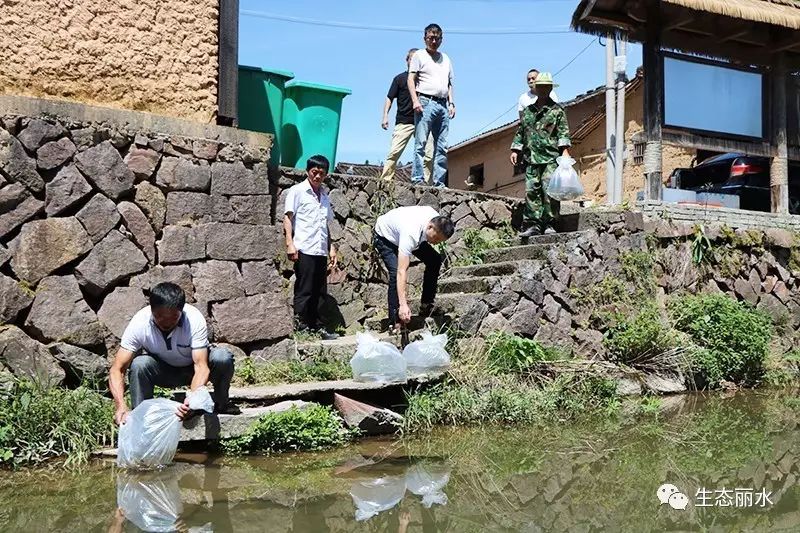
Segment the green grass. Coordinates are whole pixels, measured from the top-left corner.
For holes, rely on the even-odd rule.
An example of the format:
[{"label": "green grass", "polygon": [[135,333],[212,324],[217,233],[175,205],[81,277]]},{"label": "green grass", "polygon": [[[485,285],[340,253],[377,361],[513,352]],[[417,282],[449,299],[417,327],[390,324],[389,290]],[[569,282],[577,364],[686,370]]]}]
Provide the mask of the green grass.
[{"label": "green grass", "polygon": [[236,385],[260,385],[348,379],[352,376],[352,370],[347,362],[337,360],[305,363],[296,360],[286,361],[279,361],[261,364],[253,362],[251,358],[247,358],[237,365],[233,382]]},{"label": "green grass", "polygon": [[14,381],[10,390],[0,393],[0,464],[20,465],[41,463],[53,458],[65,456],[67,465],[85,462],[94,449],[112,443],[116,432],[113,422],[113,405],[111,401],[97,392],[84,387],[71,390],[59,388],[48,388],[24,380]]},{"label": "green grass", "polygon": [[543,362],[556,360],[564,358],[563,354],[554,349],[545,347],[536,341],[502,332],[498,332],[489,336],[486,341],[488,370],[493,374],[500,375],[509,373],[518,374],[524,374],[530,372]]}]

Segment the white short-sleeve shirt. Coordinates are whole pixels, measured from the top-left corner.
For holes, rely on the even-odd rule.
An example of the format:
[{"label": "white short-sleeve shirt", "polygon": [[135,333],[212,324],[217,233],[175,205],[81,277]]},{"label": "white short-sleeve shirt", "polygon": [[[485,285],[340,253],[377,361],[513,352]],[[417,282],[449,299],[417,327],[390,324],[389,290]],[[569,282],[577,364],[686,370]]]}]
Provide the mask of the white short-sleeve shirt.
[{"label": "white short-sleeve shirt", "polygon": [[444,53],[438,52],[435,58],[425,49],[419,49],[412,56],[409,66],[409,73],[417,73],[416,88],[418,94],[423,94],[435,97],[447,98],[449,88],[453,81],[453,68],[449,57]]},{"label": "white short-sleeve shirt", "polygon": [[136,353],[142,350],[160,359],[171,366],[182,367],[193,364],[192,351],[208,347],[207,325],[204,317],[198,309],[185,303],[179,323],[166,337],[156,324],[149,306],[142,309],[135,314],[124,331],[120,344],[123,349]]},{"label": "white short-sleeve shirt", "polygon": [[328,224],[333,218],[333,212],[327,191],[321,186],[319,198],[311,186],[308,179],[289,188],[285,200],[285,207],[284,212],[292,215],[293,241],[297,250],[307,255],[322,256],[328,256],[329,235]]},{"label": "white short-sleeve shirt", "polygon": [[377,218],[375,232],[379,235],[398,247],[399,254],[410,256],[419,246],[422,242],[426,241],[425,230],[429,222],[440,214],[431,206],[407,206],[393,209]]},{"label": "white short-sleeve shirt", "polygon": [[[527,107],[532,104],[536,102],[537,96],[533,92],[529,90],[521,95],[518,100],[518,104],[517,109],[520,113]],[[559,99],[555,91],[551,91],[550,97],[554,102],[558,103]]]}]

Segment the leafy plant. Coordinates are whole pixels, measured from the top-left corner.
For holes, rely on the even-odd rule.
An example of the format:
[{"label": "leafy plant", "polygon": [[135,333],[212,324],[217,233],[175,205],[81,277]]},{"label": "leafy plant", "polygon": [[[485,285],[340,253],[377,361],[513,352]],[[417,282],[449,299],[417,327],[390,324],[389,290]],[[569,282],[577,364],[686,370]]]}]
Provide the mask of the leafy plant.
[{"label": "leafy plant", "polygon": [[689,295],[674,299],[668,303],[668,309],[677,329],[688,334],[700,349],[695,350],[694,361],[698,375],[712,385],[722,380],[728,380],[738,383],[753,383],[761,376],[763,363],[768,353],[768,347],[773,331],[772,323],[768,316],[745,303],[737,301],[725,295]]},{"label": "leafy plant", "polygon": [[286,411],[264,415],[249,427],[245,434],[239,437],[222,440],[221,445],[224,452],[230,454],[259,453],[272,453],[301,450],[320,450],[343,444],[352,438],[354,433],[345,428],[341,419],[328,407],[313,404],[303,409],[292,408]]},{"label": "leafy plant", "polygon": [[514,241],[514,233],[509,223],[505,223],[495,230],[487,228],[469,228],[464,232],[463,239],[465,250],[455,262],[456,266],[467,266],[471,265],[482,264],[485,258],[486,252],[493,249],[509,246]]},{"label": "leafy plant", "polygon": [[643,310],[631,317],[616,313],[604,337],[604,343],[614,359],[634,367],[645,366],[657,356],[673,347],[672,336],[657,308],[649,306]]},{"label": "leafy plant", "polygon": [[489,371],[497,375],[512,374],[521,374],[529,372],[537,365],[543,362],[556,360],[562,358],[562,354],[551,348],[545,348],[534,340],[528,339],[502,332],[498,332],[491,335],[486,341],[487,349],[487,360]]},{"label": "leafy plant", "polygon": [[695,226],[694,231],[694,236],[692,242],[692,260],[697,265],[703,263],[712,261],[714,255],[712,245],[705,232],[704,225],[700,224]]}]

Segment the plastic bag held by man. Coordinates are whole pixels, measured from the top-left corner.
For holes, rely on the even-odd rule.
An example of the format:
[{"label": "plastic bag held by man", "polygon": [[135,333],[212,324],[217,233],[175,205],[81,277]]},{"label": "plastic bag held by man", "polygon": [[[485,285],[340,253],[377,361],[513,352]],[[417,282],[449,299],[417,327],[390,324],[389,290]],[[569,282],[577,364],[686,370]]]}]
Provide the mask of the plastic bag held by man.
[{"label": "plastic bag held by man", "polygon": [[[182,421],[176,414],[179,403],[162,398],[157,398],[144,401],[131,412],[119,431],[117,465],[124,468],[138,468],[145,469],[171,464],[178,445]],[[189,409],[213,411],[213,401],[205,386],[189,393]]]},{"label": "plastic bag held by man", "polygon": [[350,363],[355,381],[367,381],[390,382],[406,380],[406,362],[399,350],[393,345],[387,342],[381,341],[376,337],[368,333],[360,333],[356,334],[357,342],[357,350]]},{"label": "plastic bag held by man", "polygon": [[546,193],[552,198],[560,201],[573,200],[580,197],[584,194],[584,190],[577,173],[573,167],[575,160],[570,157],[561,156],[556,159],[558,166],[551,175]]},{"label": "plastic bag held by man", "polygon": [[407,345],[403,351],[403,356],[406,361],[407,369],[410,374],[420,374],[444,371],[450,366],[450,357],[445,348],[448,341],[447,334],[434,335],[427,330],[422,332],[422,338]]}]

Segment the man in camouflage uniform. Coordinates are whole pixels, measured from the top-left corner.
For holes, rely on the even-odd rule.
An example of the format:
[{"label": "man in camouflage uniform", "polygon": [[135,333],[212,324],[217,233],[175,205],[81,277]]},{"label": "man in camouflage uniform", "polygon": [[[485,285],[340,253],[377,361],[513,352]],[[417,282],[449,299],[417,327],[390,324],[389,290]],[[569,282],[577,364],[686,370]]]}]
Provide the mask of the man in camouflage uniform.
[{"label": "man in camouflage uniform", "polygon": [[566,114],[562,107],[551,99],[550,94],[554,86],[551,73],[544,72],[539,74],[535,81],[534,90],[538,99],[523,110],[518,130],[512,142],[510,159],[512,164],[516,166],[524,153],[526,168],[526,205],[523,216],[523,230],[519,237],[529,237],[534,235],[554,233],[553,220],[559,215],[559,202],[550,198],[546,193],[550,176],[557,166],[556,159],[559,155],[568,156],[568,148],[571,144]]}]

